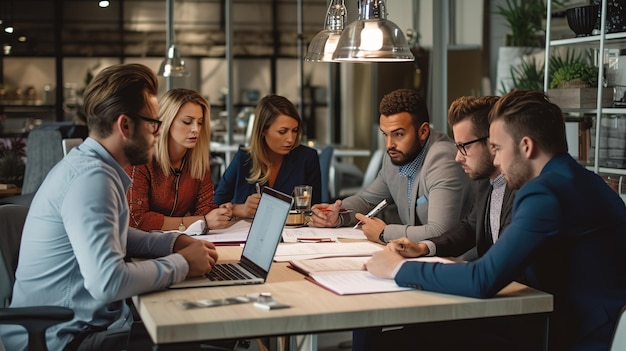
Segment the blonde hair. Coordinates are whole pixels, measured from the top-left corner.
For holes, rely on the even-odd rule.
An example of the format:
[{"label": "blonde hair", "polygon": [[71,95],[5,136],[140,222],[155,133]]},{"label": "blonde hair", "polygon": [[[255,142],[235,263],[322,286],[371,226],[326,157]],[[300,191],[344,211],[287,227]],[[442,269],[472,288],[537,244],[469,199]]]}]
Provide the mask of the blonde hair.
[{"label": "blonde hair", "polygon": [[294,148],[299,145],[302,137],[301,118],[295,106],[287,98],[277,95],[268,95],[261,99],[256,108],[255,113],[254,125],[250,140],[250,146],[243,149],[249,152],[251,157],[252,165],[249,176],[245,179],[250,183],[254,183],[258,182],[264,184],[268,182],[271,172],[271,166],[268,155],[270,150],[262,133],[268,129],[278,116],[283,115],[288,116],[294,119],[298,122],[298,134],[294,144]]},{"label": "blonde hair", "polygon": [[162,122],[161,131],[156,143],[155,150],[155,157],[165,175],[169,176],[173,174],[172,170],[168,144],[170,127],[180,109],[185,103],[190,102],[198,105],[202,108],[203,114],[203,123],[195,147],[187,152],[188,163],[192,178],[202,180],[210,166],[209,162],[210,128],[210,106],[206,100],[196,91],[188,89],[173,89],[165,93],[159,102],[159,115]]}]

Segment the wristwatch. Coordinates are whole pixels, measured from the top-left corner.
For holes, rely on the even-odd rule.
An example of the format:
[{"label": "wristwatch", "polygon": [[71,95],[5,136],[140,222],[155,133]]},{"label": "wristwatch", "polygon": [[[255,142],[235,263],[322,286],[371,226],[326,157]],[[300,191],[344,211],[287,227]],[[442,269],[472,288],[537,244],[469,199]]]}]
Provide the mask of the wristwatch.
[{"label": "wristwatch", "polygon": [[385,241],[384,234],[384,228],[379,235],[379,241],[386,244],[387,242]]}]

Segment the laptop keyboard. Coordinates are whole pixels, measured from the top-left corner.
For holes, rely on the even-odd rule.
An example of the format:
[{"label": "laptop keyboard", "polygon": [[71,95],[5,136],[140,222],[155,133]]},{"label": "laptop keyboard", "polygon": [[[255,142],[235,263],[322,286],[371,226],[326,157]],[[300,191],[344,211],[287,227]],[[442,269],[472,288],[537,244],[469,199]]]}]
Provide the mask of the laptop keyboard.
[{"label": "laptop keyboard", "polygon": [[247,279],[249,278],[245,275],[237,268],[236,264],[222,263],[223,264],[215,265],[209,273],[204,276],[210,280],[217,281],[234,280],[238,280]]}]

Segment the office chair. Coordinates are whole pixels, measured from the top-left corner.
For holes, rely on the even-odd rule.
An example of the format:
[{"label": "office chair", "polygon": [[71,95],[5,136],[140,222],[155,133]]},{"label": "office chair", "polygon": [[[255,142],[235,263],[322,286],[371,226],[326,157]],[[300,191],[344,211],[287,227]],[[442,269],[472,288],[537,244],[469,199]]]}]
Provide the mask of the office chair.
[{"label": "office chair", "polygon": [[624,306],[620,313],[620,317],[617,322],[611,345],[610,351],[615,351],[626,350],[626,306]]},{"label": "office chair", "polygon": [[333,160],[334,148],[332,145],[324,146],[319,155],[320,168],[321,174],[321,199],[322,203],[330,203],[330,176],[332,160]]},{"label": "office chair", "polygon": [[62,135],[60,131],[56,129],[38,128],[29,132],[27,143],[26,165],[24,177],[24,181],[22,187],[22,194],[26,194],[35,193],[49,172],[54,166],[59,161],[63,158],[62,141]]},{"label": "office chair", "polygon": [[[22,232],[28,207],[10,204],[0,206],[0,297],[4,305],[0,309],[0,324],[22,325],[28,332],[28,351],[47,351],[45,335],[46,330],[51,326],[72,319],[74,315],[72,309],[56,306],[42,306],[18,308],[8,308],[12,295],[12,288],[14,284]],[[0,341],[0,349],[3,349],[1,339]]]},{"label": "office chair", "polygon": [[355,194],[359,191],[365,188],[371,184],[377,176],[381,168],[384,155],[385,151],[381,149],[377,149],[372,155],[369,162],[364,174],[363,179],[360,186],[356,187],[344,188],[340,190],[339,195],[340,198],[344,198]]}]

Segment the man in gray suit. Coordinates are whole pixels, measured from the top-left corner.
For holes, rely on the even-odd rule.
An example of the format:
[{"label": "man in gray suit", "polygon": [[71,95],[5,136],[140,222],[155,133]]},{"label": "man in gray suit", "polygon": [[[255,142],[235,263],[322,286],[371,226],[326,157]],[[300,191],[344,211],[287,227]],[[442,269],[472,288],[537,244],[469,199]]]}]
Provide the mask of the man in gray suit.
[{"label": "man in gray suit", "polygon": [[[429,116],[425,101],[414,89],[398,89],[384,96],[379,107],[379,116],[380,129],[385,138],[387,154],[384,158],[382,168],[377,177],[367,188],[354,195],[331,204],[318,204],[313,207],[313,225],[320,227],[333,227],[354,225],[359,222],[366,237],[371,241],[385,243],[391,240],[405,237],[415,242],[438,236],[458,223],[469,211],[474,200],[474,188],[462,168],[455,160],[457,149],[453,141],[446,135],[430,129]],[[396,204],[401,224],[388,224],[379,218],[374,217],[370,218],[364,215],[383,200]],[[339,214],[340,207],[354,209],[353,213]]]},{"label": "man in gray suit", "polygon": [[506,181],[499,168],[493,165],[494,156],[488,145],[489,127],[488,114],[494,104],[498,101],[499,97],[495,96],[476,97],[466,96],[454,100],[449,108],[448,119],[449,124],[452,128],[458,151],[456,159],[462,166],[469,178],[476,181],[477,187],[476,201],[469,215],[452,229],[437,237],[415,243],[405,239],[401,239],[407,250],[407,254],[416,257],[425,255],[432,256],[457,257],[474,247],[476,248],[462,257],[466,260],[471,260],[483,255],[499,237],[511,219],[513,203],[516,191],[506,185]]}]

